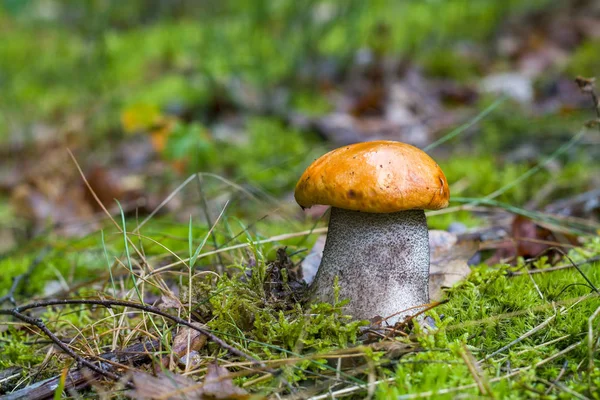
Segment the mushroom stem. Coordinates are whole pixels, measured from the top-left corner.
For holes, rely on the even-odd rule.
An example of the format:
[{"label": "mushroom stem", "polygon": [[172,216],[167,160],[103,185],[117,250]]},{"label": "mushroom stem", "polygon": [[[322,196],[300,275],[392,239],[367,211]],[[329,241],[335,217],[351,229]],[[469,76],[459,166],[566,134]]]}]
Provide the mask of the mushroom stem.
[{"label": "mushroom stem", "polygon": [[384,317],[399,313],[386,321],[391,324],[419,311],[419,308],[410,308],[428,303],[429,257],[428,232],[424,210],[411,210],[392,213],[367,213],[332,207],[327,238],[321,263],[316,277],[311,289],[313,300],[333,302],[334,278],[338,276],[340,288],[340,299],[350,299],[345,311],[356,318],[369,319],[377,316]]}]

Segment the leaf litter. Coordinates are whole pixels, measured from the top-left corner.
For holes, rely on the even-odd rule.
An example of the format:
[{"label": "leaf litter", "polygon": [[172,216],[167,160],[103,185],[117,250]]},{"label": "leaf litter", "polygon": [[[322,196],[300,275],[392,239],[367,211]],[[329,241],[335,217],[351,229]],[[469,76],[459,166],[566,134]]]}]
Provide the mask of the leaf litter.
[{"label": "leaf litter", "polygon": [[207,371],[202,382],[198,382],[188,377],[168,372],[160,372],[155,376],[139,371],[133,372],[132,381],[136,388],[126,393],[129,397],[133,399],[143,400],[150,399],[157,400],[166,399],[183,400],[187,399],[210,400],[242,400],[249,399],[250,395],[242,389],[234,385],[229,372],[226,368],[222,367],[215,363],[212,363],[207,366]]}]

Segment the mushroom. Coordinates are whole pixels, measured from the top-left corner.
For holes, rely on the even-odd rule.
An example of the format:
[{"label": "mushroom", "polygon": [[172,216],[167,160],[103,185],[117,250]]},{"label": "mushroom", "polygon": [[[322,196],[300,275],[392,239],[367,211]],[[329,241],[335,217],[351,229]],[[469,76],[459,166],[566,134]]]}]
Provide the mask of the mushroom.
[{"label": "mushroom", "polygon": [[320,266],[311,288],[311,299],[318,301],[333,302],[334,279],[338,278],[341,299],[350,299],[346,311],[355,318],[370,319],[377,317],[388,317],[387,322],[391,324],[417,312],[428,302],[429,256],[428,232],[424,209],[440,209],[448,206],[449,190],[446,178],[437,164],[423,151],[410,145],[393,141],[372,141],[345,146],[331,151],[313,162],[302,175],[295,189],[295,199],[303,209],[318,204],[331,206],[328,234]]}]

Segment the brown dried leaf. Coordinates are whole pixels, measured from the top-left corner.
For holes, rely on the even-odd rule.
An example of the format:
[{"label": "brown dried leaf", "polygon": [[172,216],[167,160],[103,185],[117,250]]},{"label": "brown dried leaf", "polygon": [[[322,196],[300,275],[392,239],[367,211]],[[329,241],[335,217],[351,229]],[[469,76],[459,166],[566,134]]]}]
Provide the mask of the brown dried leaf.
[{"label": "brown dried leaf", "polygon": [[575,80],[576,84],[579,86],[580,90],[584,93],[593,93],[594,89],[595,81],[595,77],[585,78],[587,77],[577,76]]},{"label": "brown dried leaf", "polygon": [[143,372],[135,372],[132,379],[135,388],[127,393],[130,398],[143,400],[152,399],[169,399],[173,400],[196,399],[204,399],[204,391],[202,386],[193,380],[184,376],[170,373],[159,373],[156,377]]},{"label": "brown dried leaf", "polygon": [[215,363],[208,365],[204,386],[204,397],[202,398],[223,400],[232,399],[248,399],[250,396],[246,391],[234,385],[233,382],[229,376],[229,372],[226,368],[222,367]]},{"label": "brown dried leaf", "polygon": [[162,301],[158,306],[158,308],[164,311],[165,310],[173,309],[174,310],[179,310],[183,308],[185,308],[184,307],[180,300],[173,296],[162,295],[161,297],[161,301]]},{"label": "brown dried leaf", "polygon": [[36,181],[30,184],[24,183],[17,186],[11,195],[11,203],[16,215],[31,221],[35,233],[41,232],[49,226],[54,227],[56,232],[65,236],[82,236],[95,229],[95,224],[88,222],[92,215],[92,210],[85,201],[83,193],[78,187],[70,186],[59,180],[48,180],[43,183]]},{"label": "brown dried leaf", "polygon": [[[198,331],[189,327],[185,326],[179,329],[173,340],[172,350],[177,356],[182,357],[188,353],[188,341],[189,339],[189,351],[198,351],[206,344],[207,337]],[[199,328],[207,328],[202,324],[195,322],[193,325]]]},{"label": "brown dried leaf", "polygon": [[220,367],[215,363],[208,366],[206,375],[202,384],[184,376],[170,373],[161,373],[155,376],[142,372],[134,372],[133,377],[134,389],[127,393],[130,398],[143,400],[152,399],[161,399],[182,400],[187,399],[210,400],[244,400],[250,397],[248,393],[242,389],[234,385],[226,368]]},{"label": "brown dried leaf", "polygon": [[[187,326],[183,326],[178,331],[173,340],[172,348],[172,352],[162,358],[161,365],[157,365],[155,369],[156,374],[160,372],[162,368],[170,370],[174,370],[177,362],[184,367],[192,366],[193,368],[198,362],[198,351],[203,348],[208,338],[200,332]],[[193,325],[199,328],[204,328],[206,327],[202,324],[194,322]],[[167,297],[163,296],[163,300]],[[189,348],[188,345],[188,338],[189,340]]]},{"label": "brown dried leaf", "polygon": [[[116,207],[115,200],[123,201],[124,194],[124,190],[122,186],[121,179],[113,170],[100,166],[94,166],[87,174],[87,179],[90,186],[101,203],[108,209],[112,209]],[[85,190],[86,201],[93,207],[96,212],[99,212],[103,210],[102,205],[99,204],[87,188]]]},{"label": "brown dried leaf", "polygon": [[524,257],[533,257],[538,255],[554,245],[551,244],[554,240],[552,232],[539,226],[532,220],[524,216],[516,215],[512,223],[512,237],[516,244],[516,255]]},{"label": "brown dried leaf", "polygon": [[470,274],[470,269],[467,263],[470,258],[476,253],[479,247],[479,242],[472,240],[459,241],[457,236],[449,232],[437,230],[429,230],[430,254],[430,269],[429,292],[431,300],[439,300],[442,295],[442,288],[446,287],[450,287]]}]

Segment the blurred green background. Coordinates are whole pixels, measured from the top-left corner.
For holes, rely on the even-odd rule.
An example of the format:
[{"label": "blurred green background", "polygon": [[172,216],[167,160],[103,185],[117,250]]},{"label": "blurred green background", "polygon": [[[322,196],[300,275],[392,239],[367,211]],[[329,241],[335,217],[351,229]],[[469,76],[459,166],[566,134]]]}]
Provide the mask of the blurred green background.
[{"label": "blurred green background", "polygon": [[[275,1],[107,0],[1,0],[0,5],[0,169],[0,223],[18,231],[18,240],[31,236],[21,223],[37,225],[36,231],[101,210],[80,191],[69,190],[82,182],[65,150],[70,148],[107,207],[115,207],[113,197],[125,202],[143,197],[149,210],[191,174],[200,171],[220,175],[266,201],[283,198],[289,208],[294,182],[310,161],[330,148],[354,141],[383,138],[405,141],[429,150],[446,171],[454,196],[482,197],[510,183],[567,142],[592,115],[590,100],[580,93],[572,80],[576,75],[593,76],[599,69],[600,61],[597,5],[593,1],[387,0],[364,1],[284,0]],[[595,187],[597,161],[597,140],[587,135],[526,181],[502,193],[497,199],[518,206],[550,204],[553,200]],[[453,221],[477,225],[471,214],[461,213],[431,219],[434,227],[446,227]],[[470,126],[442,145],[429,146],[465,123]],[[223,188],[207,178],[207,197],[220,198]],[[256,206],[238,201],[239,215],[248,215]],[[185,204],[177,206],[182,218],[190,213]],[[542,187],[548,192],[536,199]],[[485,118],[473,119],[483,111]]]}]

